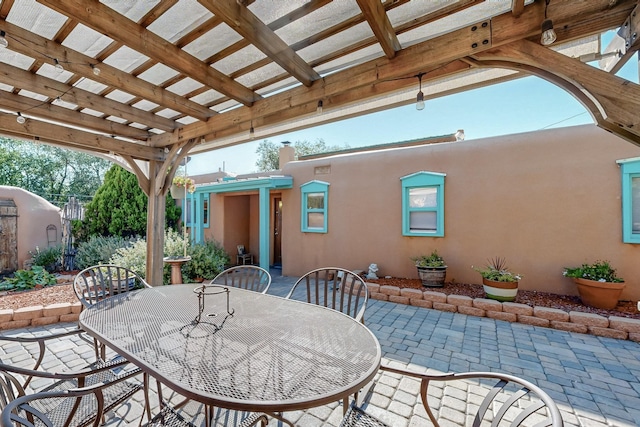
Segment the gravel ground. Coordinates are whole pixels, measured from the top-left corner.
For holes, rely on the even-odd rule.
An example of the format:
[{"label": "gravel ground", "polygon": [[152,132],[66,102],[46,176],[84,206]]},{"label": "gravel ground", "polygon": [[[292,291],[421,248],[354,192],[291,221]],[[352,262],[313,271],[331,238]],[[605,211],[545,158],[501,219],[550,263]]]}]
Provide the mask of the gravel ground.
[{"label": "gravel ground", "polygon": [[[612,310],[606,310],[585,306],[578,296],[567,296],[543,292],[519,290],[517,297],[515,302],[529,305],[533,307],[538,306],[560,309],[566,311],[577,311],[598,314],[607,317],[612,316],[616,316],[640,319],[640,313],[637,309],[637,301],[620,301],[617,307]],[[371,280],[367,279],[367,281],[385,285],[397,286],[401,288],[412,288],[426,290],[431,290],[447,294],[464,295],[473,298],[484,298],[485,294],[482,285],[458,283],[445,283],[444,288],[427,288],[422,285],[420,279],[408,279],[388,278],[386,279]]]}]

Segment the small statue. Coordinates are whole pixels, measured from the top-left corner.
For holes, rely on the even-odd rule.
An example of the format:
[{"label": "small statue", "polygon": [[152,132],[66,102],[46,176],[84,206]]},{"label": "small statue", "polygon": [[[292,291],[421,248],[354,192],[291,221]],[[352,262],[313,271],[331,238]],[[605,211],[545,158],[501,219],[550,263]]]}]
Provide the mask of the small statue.
[{"label": "small statue", "polygon": [[375,273],[379,270],[377,264],[373,263],[369,265],[369,269],[368,273],[366,277],[368,279],[378,279],[378,277]]}]

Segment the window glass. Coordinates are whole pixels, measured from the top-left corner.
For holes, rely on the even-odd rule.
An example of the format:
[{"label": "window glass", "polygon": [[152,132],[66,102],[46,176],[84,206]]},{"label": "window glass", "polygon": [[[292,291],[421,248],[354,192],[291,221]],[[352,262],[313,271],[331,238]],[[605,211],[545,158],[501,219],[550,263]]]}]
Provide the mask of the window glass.
[{"label": "window glass", "polygon": [[415,232],[434,232],[437,227],[437,213],[434,211],[415,211],[410,213],[410,231]]},{"label": "window glass", "polygon": [[324,193],[308,193],[307,196],[307,209],[324,209]]},{"label": "window glass", "polygon": [[437,187],[427,187],[425,188],[415,188],[409,189],[409,193],[410,205],[411,208],[426,207],[437,207]]},{"label": "window glass", "polygon": [[321,229],[324,227],[324,213],[310,212],[309,212],[307,216],[307,222],[308,228]]}]

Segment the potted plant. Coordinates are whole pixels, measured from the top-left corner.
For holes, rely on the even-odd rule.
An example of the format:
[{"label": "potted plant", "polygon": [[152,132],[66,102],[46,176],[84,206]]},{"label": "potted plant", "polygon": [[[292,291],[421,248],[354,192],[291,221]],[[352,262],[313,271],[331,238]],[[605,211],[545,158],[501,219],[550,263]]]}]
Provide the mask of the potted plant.
[{"label": "potted plant", "polygon": [[446,275],[446,271],[447,267],[442,257],[435,250],[429,255],[422,255],[417,257],[411,258],[414,261],[418,271],[419,278],[420,278],[424,287],[443,287]]},{"label": "potted plant", "polygon": [[195,181],[191,178],[183,176],[175,176],[172,181],[172,186],[169,188],[173,199],[183,199],[185,196],[185,190],[192,194],[195,190]]},{"label": "potted plant", "polygon": [[563,274],[564,276],[572,278],[576,284],[581,299],[584,304],[592,307],[604,309],[614,309],[618,303],[620,295],[625,287],[624,280],[616,275],[616,270],[612,267],[608,261],[597,261],[591,264],[583,264],[579,267],[565,268]]},{"label": "potted plant", "polygon": [[484,268],[471,267],[482,275],[483,285],[487,298],[505,302],[510,302],[515,300],[517,295],[519,281],[522,277],[521,275],[511,272],[506,265],[505,258],[496,257],[490,260]]}]

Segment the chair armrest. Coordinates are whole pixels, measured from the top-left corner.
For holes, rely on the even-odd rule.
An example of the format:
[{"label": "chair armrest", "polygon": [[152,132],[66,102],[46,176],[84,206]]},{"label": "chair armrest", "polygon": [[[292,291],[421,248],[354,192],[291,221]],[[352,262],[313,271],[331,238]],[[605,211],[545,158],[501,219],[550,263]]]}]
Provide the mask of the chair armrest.
[{"label": "chair armrest", "polygon": [[[109,381],[81,388],[74,388],[61,391],[35,393],[18,397],[7,404],[0,415],[0,426],[5,427],[13,427],[16,425],[21,425],[28,426],[33,425],[29,420],[18,415],[18,409],[25,411],[28,415],[40,420],[45,423],[50,422],[47,415],[32,406],[31,402],[39,400],[58,398],[78,398],[90,394],[95,394],[97,401],[97,405],[94,426],[99,426],[102,420],[105,405],[102,390],[121,382],[130,379],[139,373],[137,372],[131,372]],[[74,409],[69,417],[73,415],[78,408]]]},{"label": "chair armrest", "polygon": [[[475,380],[486,379],[495,380],[495,384],[486,394],[476,416],[476,421],[482,420],[486,411],[491,409],[492,403],[499,403],[500,409],[495,415],[495,419],[500,420],[511,407],[516,407],[520,399],[528,395],[534,395],[540,401],[530,404],[522,410],[517,420],[522,421],[540,409],[546,407],[550,426],[557,427],[563,426],[563,420],[557,405],[546,392],[534,384],[524,379],[506,373],[488,372],[472,372],[433,374],[420,373],[405,369],[382,365],[379,370],[421,379],[420,393],[422,402],[432,423],[437,427],[439,425],[427,401],[427,392],[430,382],[435,381]],[[508,393],[505,390],[510,383],[520,390]],[[502,394],[510,394],[506,400],[495,399]],[[517,421],[512,425],[520,425]]]}]

